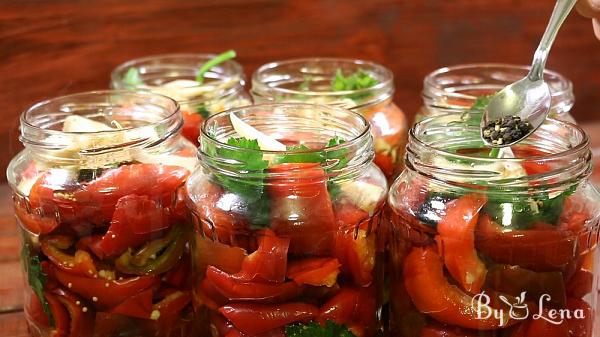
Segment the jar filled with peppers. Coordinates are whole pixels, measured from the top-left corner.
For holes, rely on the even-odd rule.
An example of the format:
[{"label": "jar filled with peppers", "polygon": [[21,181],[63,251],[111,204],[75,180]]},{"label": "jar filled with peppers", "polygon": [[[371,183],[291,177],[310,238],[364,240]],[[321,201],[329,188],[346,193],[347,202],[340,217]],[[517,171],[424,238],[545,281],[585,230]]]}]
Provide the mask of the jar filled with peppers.
[{"label": "jar filled with peppers", "polygon": [[235,51],[231,50],[218,55],[208,54],[171,54],[145,57],[127,61],[113,70],[111,77],[111,87],[116,89],[139,90],[149,90],[175,99],[180,105],[184,121],[182,134],[193,143],[198,145],[199,130],[202,123],[209,115],[232,108],[251,104],[250,98],[244,89],[245,83],[245,77],[242,66],[233,60],[236,55]]},{"label": "jar filled with peppers", "polygon": [[390,189],[388,211],[393,227],[389,253],[392,264],[390,279],[390,323],[392,331],[403,336],[434,336],[581,337],[592,336],[597,308],[597,285],[600,256],[597,245],[599,232],[600,194],[587,180],[591,170],[591,156],[587,137],[577,125],[549,118],[534,134],[517,145],[497,151],[485,147],[480,138],[480,113],[463,114],[447,114],[427,119],[415,125],[410,133],[405,170]]},{"label": "jar filled with peppers", "polygon": [[[422,98],[424,104],[415,116],[416,122],[430,116],[449,113],[463,113],[470,110],[478,111],[485,108],[491,96],[508,85],[525,77],[529,71],[529,67],[516,65],[488,63],[469,64],[446,67],[435,70],[424,78]],[[572,82],[561,74],[550,70],[544,70],[544,80],[549,86],[551,93],[551,118],[574,122],[570,112],[575,100]]]},{"label": "jar filled with peppers", "polygon": [[253,74],[251,94],[256,102],[305,102],[330,105],[353,110],[363,115],[371,124],[371,129],[374,136],[375,157],[374,161],[391,181],[401,171],[408,123],[405,114],[393,103],[394,86],[393,75],[390,70],[378,64],[367,61],[352,59],[320,58],[308,58],[274,62],[263,65]]},{"label": "jar filled with peppers", "polygon": [[180,135],[183,122],[177,103],[168,97],[147,92],[99,91],[71,95],[40,102],[24,112],[21,118],[21,140],[25,147],[11,162],[7,171],[8,181],[12,189],[16,218],[22,237],[22,259],[27,283],[24,310],[31,335],[36,337],[189,336],[195,323],[191,302],[189,273],[191,225],[185,203],[185,181],[197,164],[194,146]]},{"label": "jar filled with peppers", "polygon": [[378,335],[382,330],[379,314],[382,301],[382,260],[384,247],[381,239],[380,216],[387,191],[386,178],[373,162],[372,137],[369,131],[369,124],[361,115],[339,108],[299,103],[259,105],[230,110],[210,117],[203,126],[199,153],[202,169],[194,173],[187,182],[190,206],[195,228],[192,253],[192,267],[194,280],[193,299],[200,320],[206,323],[206,336],[278,336],[297,337],[320,336],[349,336],[366,337]]}]

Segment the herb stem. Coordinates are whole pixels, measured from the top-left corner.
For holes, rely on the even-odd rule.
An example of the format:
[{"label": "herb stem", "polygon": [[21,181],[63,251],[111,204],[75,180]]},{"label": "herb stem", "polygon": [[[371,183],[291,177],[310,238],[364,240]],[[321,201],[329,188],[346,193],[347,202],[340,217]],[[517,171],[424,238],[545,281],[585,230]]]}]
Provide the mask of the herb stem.
[{"label": "herb stem", "polygon": [[200,84],[203,84],[204,80],[204,76],[206,72],[207,72],[213,67],[228,60],[232,59],[236,57],[236,52],[233,50],[229,50],[225,52],[218,55],[212,59],[203,64],[200,68],[196,77],[196,81]]},{"label": "herb stem", "polygon": [[499,148],[492,148],[490,152],[489,153],[489,158],[498,158],[498,157],[500,150]]}]

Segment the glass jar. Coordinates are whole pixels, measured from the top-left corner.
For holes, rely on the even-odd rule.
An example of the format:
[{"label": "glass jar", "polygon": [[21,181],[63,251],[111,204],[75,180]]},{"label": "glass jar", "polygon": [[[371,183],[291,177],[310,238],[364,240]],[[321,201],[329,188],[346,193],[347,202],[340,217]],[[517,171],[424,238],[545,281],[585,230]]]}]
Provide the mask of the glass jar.
[{"label": "glass jar", "polygon": [[[193,297],[198,313],[214,336],[299,336],[305,328],[308,335],[328,335],[328,331],[350,331],[359,337],[375,336],[382,331],[379,316],[381,303],[383,243],[380,239],[379,219],[387,191],[386,178],[373,163],[372,138],[367,121],[358,114],[339,108],[307,104],[269,104],[235,109],[210,117],[203,126],[199,154],[202,169],[191,175],[187,185],[195,227],[192,267],[196,286]],[[271,143],[275,140],[285,144],[282,151],[262,150],[252,141],[238,138],[243,130],[231,124],[234,115],[247,125],[260,131]]]},{"label": "glass jar", "polygon": [[[251,93],[255,102],[305,102],[330,105],[353,110],[363,115],[370,123],[374,137],[375,157],[374,161],[391,181],[402,169],[404,149],[406,143],[407,121],[405,114],[392,101],[394,92],[393,73],[385,67],[368,61],[349,59],[321,58],[308,58],[274,62],[263,65],[253,74]],[[372,86],[359,89],[348,89],[342,85],[343,90],[336,90],[334,85],[339,76],[349,77],[354,74],[367,74],[374,80]]]},{"label": "glass jar", "polygon": [[7,173],[8,181],[12,189],[16,218],[22,237],[22,261],[27,281],[24,310],[31,335],[39,337],[54,336],[84,337],[141,336],[188,336],[194,323],[189,281],[189,242],[192,232],[185,201],[184,182],[197,163],[194,146],[180,135],[183,122],[177,103],[168,97],[150,93],[119,91],[98,91],[71,95],[39,102],[21,115],[21,140],[25,147],[10,163]]},{"label": "glass jar", "polygon": [[549,119],[530,137],[497,157],[481,144],[479,131],[480,114],[472,114],[474,123],[467,123],[459,114],[446,114],[427,119],[415,125],[410,133],[405,170],[391,188],[388,200],[393,237],[390,243],[391,319],[392,330],[405,336],[534,336],[591,336],[597,305],[596,295],[600,256],[597,246],[599,231],[600,195],[588,180],[591,169],[591,156],[587,138],[582,129],[570,123]]},{"label": "glass jar", "polygon": [[198,145],[199,129],[203,120],[212,114],[233,108],[251,104],[250,97],[244,89],[245,83],[245,77],[242,66],[233,60],[229,60],[212,67],[204,76],[205,80],[202,85],[196,82],[196,76],[202,65],[214,58],[215,54],[167,54],[140,58],[128,61],[115,68],[111,75],[111,87],[115,89],[140,90],[149,90],[173,98],[179,103],[184,120],[183,135],[194,144]]},{"label": "glass jar", "polygon": [[[479,109],[484,108],[486,104],[485,96],[491,95],[508,85],[526,76],[529,71],[529,66],[487,63],[480,64],[468,64],[441,68],[431,73],[425,77],[423,87],[423,105],[415,117],[416,122],[430,116],[448,113],[462,113],[472,108]],[[570,112],[575,100],[572,83],[569,79],[554,71],[544,70],[544,79],[550,88],[552,100],[551,105],[551,118],[574,122]]]}]

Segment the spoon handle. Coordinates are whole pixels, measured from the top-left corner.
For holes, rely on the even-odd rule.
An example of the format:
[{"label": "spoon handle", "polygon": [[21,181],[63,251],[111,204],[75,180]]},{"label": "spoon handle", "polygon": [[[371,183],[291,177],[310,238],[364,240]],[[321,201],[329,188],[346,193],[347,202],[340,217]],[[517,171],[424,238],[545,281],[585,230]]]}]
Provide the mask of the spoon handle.
[{"label": "spoon handle", "polygon": [[536,51],[533,60],[531,69],[527,77],[532,81],[537,81],[543,79],[543,73],[547,57],[558,32],[562,24],[578,0],[557,0],[557,1],[548,24]]}]

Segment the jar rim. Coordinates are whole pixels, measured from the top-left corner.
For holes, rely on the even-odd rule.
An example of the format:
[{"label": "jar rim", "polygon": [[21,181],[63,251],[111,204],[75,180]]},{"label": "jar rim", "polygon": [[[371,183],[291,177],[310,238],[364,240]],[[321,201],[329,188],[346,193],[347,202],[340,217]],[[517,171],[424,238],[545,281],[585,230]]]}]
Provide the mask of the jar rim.
[{"label": "jar rim", "polygon": [[[524,76],[532,66],[528,65],[503,63],[468,63],[466,64],[460,64],[439,68],[426,75],[423,82],[424,84],[424,91],[426,92],[430,89],[436,89],[440,92],[453,96],[463,98],[476,99],[476,96],[444,90],[445,89],[439,87],[435,80],[437,76],[454,71],[469,69],[476,69],[495,68],[507,70],[520,70],[524,71]],[[573,82],[560,73],[549,69],[545,69],[543,74],[557,79],[557,82],[561,83],[561,89],[557,91],[555,87],[551,87],[551,97],[559,97],[573,92]],[[506,83],[508,84],[512,83],[512,81]]]},{"label": "jar rim", "polygon": [[[463,118],[454,113],[447,113],[424,119],[413,126],[409,133],[409,142],[407,149],[406,166],[412,168],[421,173],[415,166],[421,167],[431,178],[437,174],[429,174],[440,169],[453,174],[450,176],[443,174],[445,182],[453,183],[458,182],[462,178],[467,178],[474,185],[479,185],[474,178],[483,178],[499,186],[519,186],[529,189],[531,181],[540,181],[542,186],[552,187],[586,178],[591,172],[591,151],[589,147],[589,137],[581,127],[575,124],[555,119],[549,118],[528,138],[523,141],[525,145],[538,144],[537,151],[544,145],[546,149],[551,148],[556,152],[533,155],[525,157],[507,158],[493,158],[453,152],[437,143],[428,142],[422,138],[438,133],[447,137],[450,132],[469,132],[473,139],[464,136],[456,141],[480,141],[479,124],[470,126],[456,124],[456,128],[448,124],[440,124],[438,131],[433,123],[452,119]],[[496,179],[490,172],[486,173],[474,166],[462,168],[442,168],[430,163],[422,163],[425,153],[432,158],[440,158],[484,164],[504,163],[517,164],[535,163],[539,164],[558,165],[547,172],[513,178]],[[536,137],[542,137],[546,134],[552,135],[552,141],[559,142],[558,130],[566,130],[566,135],[573,143],[562,142],[566,149],[560,149],[556,144],[540,144],[549,140],[541,138],[537,143],[526,143]],[[482,112],[470,112],[471,115],[480,116]]]},{"label": "jar rim", "polygon": [[[196,71],[201,64],[212,59],[219,55],[211,53],[170,53],[166,54],[160,54],[145,56],[128,60],[120,64],[113,69],[111,73],[111,86],[117,89],[122,89],[140,91],[152,91],[151,89],[141,88],[136,85],[132,85],[128,84],[123,81],[124,74],[131,68],[143,68],[144,65],[151,66],[167,66],[171,64],[176,65],[178,61],[189,60],[198,62],[198,64],[187,67]],[[216,98],[226,97],[234,94],[242,90],[245,85],[246,79],[242,65],[233,59],[229,59],[212,68],[222,68],[220,69],[230,68],[228,77],[233,78],[237,75],[238,79],[234,84],[224,90],[217,96],[207,99],[201,97],[177,101],[182,104],[205,101]],[[189,86],[189,88],[200,88],[206,84],[199,84],[194,86]]]},{"label": "jar rim", "polygon": [[370,134],[370,124],[361,114],[354,111],[337,107],[319,104],[303,103],[265,103],[249,106],[234,108],[212,115],[202,124],[201,131],[201,136],[205,137],[210,140],[225,148],[233,150],[250,150],[245,148],[237,147],[224,142],[217,138],[207,129],[212,122],[218,119],[246,110],[250,108],[264,111],[278,109],[305,109],[310,108],[319,110],[336,111],[339,113],[344,113],[358,119],[363,126],[360,132],[351,139],[334,146],[328,146],[320,148],[307,150],[303,149],[298,149],[282,151],[264,150],[251,150],[266,154],[297,154],[314,153],[326,150],[338,150],[350,147],[354,145],[366,136]]},{"label": "jar rim", "polygon": [[[168,137],[180,130],[183,125],[183,119],[180,112],[179,104],[171,98],[157,93],[142,91],[118,90],[93,90],[95,91],[80,92],[47,99],[39,102],[24,110],[20,117],[21,129],[20,141],[25,145],[51,147],[58,144],[50,144],[46,140],[56,136],[67,139],[84,136],[101,136],[105,138],[116,134],[141,132],[150,128],[161,128],[164,134],[162,138]],[[52,109],[53,104],[77,104],[77,100],[99,98],[94,103],[101,103],[103,98],[117,97],[139,99],[154,106],[165,114],[146,124],[91,132],[85,131],[64,131],[50,128],[46,125],[40,125],[41,122],[48,122],[48,119],[32,121],[32,113],[48,107]],[[55,113],[61,112],[62,116],[77,115],[70,111],[57,111]],[[46,117],[52,114],[47,111],[43,111]],[[106,102],[104,106],[111,106],[110,101]],[[116,102],[111,104],[116,107]]]},{"label": "jar rim", "polygon": [[[311,57],[307,58],[297,58],[270,62],[262,65],[252,74],[252,92],[264,96],[271,97],[278,94],[293,95],[301,95],[313,97],[341,97],[356,94],[367,94],[393,90],[393,83],[394,77],[392,72],[387,68],[377,63],[367,60],[347,58],[323,57]],[[380,74],[379,83],[371,87],[353,90],[334,91],[330,90],[317,91],[311,90],[300,90],[284,88],[271,85],[260,77],[268,71],[280,67],[290,66],[302,73],[307,72],[301,67],[308,63],[318,64],[325,63],[337,63],[360,67],[367,67]],[[331,72],[331,77],[335,76],[335,72]]]}]

